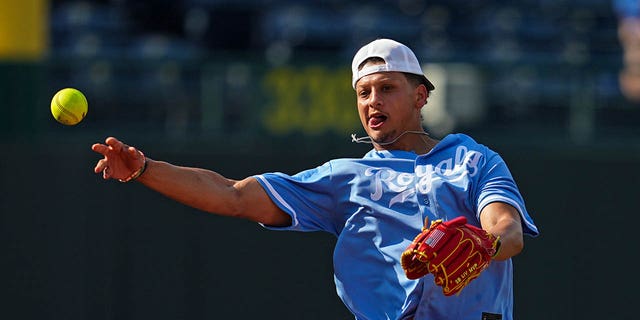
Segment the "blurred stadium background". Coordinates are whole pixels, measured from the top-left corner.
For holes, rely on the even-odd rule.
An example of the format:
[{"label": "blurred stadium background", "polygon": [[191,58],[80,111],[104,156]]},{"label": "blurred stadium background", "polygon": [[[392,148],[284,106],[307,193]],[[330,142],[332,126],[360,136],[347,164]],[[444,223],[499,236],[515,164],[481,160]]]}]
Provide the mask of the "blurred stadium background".
[{"label": "blurred stadium background", "polygon": [[[88,147],[112,134],[142,149],[153,158],[213,169],[234,179],[265,171],[295,172],[340,156],[359,157],[368,147],[350,143],[350,133],[362,133],[350,84],[350,60],[360,45],[379,37],[390,37],[412,46],[437,88],[425,110],[425,128],[439,138],[451,132],[466,132],[504,154],[543,236],[527,240],[525,252],[516,259],[516,319],[632,319],[637,278],[610,271],[635,259],[633,225],[637,223],[637,182],[640,178],[640,105],[623,97],[617,81],[623,57],[617,34],[617,18],[611,2],[602,0],[436,1],[400,0],[350,1],[237,0],[135,1],[0,0],[0,145],[1,151],[0,240],[0,316],[11,319],[351,319],[334,292],[331,261],[333,238],[323,234],[269,233],[251,223],[212,216],[186,208],[139,186],[103,182],[91,172],[97,158]],[[62,87],[76,87],[86,94],[90,105],[86,120],[69,128],[55,122],[49,112],[49,99]]]}]

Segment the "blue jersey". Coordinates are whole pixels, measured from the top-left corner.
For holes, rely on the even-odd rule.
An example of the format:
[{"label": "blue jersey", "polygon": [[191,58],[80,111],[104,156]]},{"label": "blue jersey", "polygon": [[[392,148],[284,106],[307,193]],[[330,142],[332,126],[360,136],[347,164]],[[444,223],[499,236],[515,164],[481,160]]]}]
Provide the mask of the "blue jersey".
[{"label": "blue jersey", "polygon": [[334,234],[337,238],[334,254],[334,276],[337,293],[357,319],[401,319],[413,316],[417,319],[481,319],[483,312],[501,314],[503,319],[511,319],[513,301],[511,260],[492,262],[487,270],[455,296],[445,297],[430,275],[417,280],[407,280],[400,263],[401,254],[422,229],[425,218],[448,220],[461,215],[466,216],[469,223],[479,226],[479,214],[487,204],[498,201],[510,204],[520,212],[525,234],[536,236],[538,231],[527,211],[519,191],[503,159],[495,152],[462,134],[447,135],[428,154],[420,155],[405,151],[370,151],[361,159],[335,159],[317,167],[291,176],[281,173],[269,173],[255,176],[275,203],[292,217],[292,225],[278,230],[323,231]]}]

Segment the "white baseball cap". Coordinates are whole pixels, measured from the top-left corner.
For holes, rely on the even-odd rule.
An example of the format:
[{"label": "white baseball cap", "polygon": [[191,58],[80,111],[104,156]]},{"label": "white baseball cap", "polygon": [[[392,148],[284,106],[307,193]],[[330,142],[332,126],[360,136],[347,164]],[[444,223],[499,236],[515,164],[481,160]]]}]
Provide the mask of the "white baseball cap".
[{"label": "white baseball cap", "polygon": [[[363,77],[374,73],[383,72],[398,72],[409,73],[419,75],[424,78],[424,83],[428,91],[435,90],[434,85],[428,80],[424,74],[416,56],[411,49],[405,45],[390,39],[377,39],[362,47],[356,54],[352,62],[352,87],[355,89],[356,82]],[[367,67],[360,70],[357,68],[366,60],[373,57],[378,57],[383,59],[386,63]]]}]

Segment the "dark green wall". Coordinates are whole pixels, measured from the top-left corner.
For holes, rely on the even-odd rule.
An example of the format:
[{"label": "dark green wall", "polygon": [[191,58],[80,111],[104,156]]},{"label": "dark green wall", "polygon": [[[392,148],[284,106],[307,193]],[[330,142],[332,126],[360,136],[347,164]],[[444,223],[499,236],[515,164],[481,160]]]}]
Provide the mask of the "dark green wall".
[{"label": "dark green wall", "polygon": [[21,63],[15,62],[9,63],[0,61],[0,138],[19,136],[24,137],[33,137],[44,128],[41,125],[50,113],[40,112],[44,105],[46,111],[50,101],[42,101],[41,93],[43,80],[45,77],[45,69],[42,64],[27,62]]},{"label": "dark green wall", "polygon": [[[335,294],[332,273],[332,236],[319,233],[292,233],[267,231],[253,223],[214,216],[185,207],[138,185],[104,181],[91,171],[98,157],[88,147],[105,136],[91,134],[77,135],[69,132],[37,142],[12,141],[1,143],[0,173],[2,177],[0,199],[0,301],[2,317],[10,319],[256,319],[351,319]],[[529,209],[542,233],[538,239],[527,238],[524,253],[515,258],[516,319],[594,319],[605,318],[630,319],[635,313],[632,307],[637,279],[627,271],[637,253],[635,227],[638,223],[637,210],[640,152],[621,148],[605,148],[518,146],[483,141],[503,154],[519,184]],[[338,139],[324,145],[314,140],[231,141],[227,139],[180,145],[122,136],[125,140],[142,148],[150,157],[167,160],[177,164],[210,168],[232,178],[268,171],[295,172],[321,163],[333,156],[357,156],[365,150]],[[301,154],[278,146],[296,145]]]}]

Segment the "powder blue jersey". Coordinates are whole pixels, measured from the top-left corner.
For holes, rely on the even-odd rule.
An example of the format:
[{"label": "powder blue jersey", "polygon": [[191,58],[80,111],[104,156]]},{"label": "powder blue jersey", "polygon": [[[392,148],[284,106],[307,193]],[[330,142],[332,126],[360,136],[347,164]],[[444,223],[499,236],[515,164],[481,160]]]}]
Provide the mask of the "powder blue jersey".
[{"label": "powder blue jersey", "polygon": [[538,231],[527,211],[519,191],[503,159],[495,152],[462,134],[447,135],[428,154],[420,155],[405,151],[370,151],[361,159],[337,159],[291,176],[281,173],[269,173],[255,176],[275,203],[292,217],[292,225],[278,230],[323,231],[334,234],[337,238],[334,254],[334,278],[338,295],[357,319],[401,319],[413,316],[417,319],[481,319],[483,313],[501,314],[503,319],[512,319],[513,293],[512,279],[513,271],[512,260],[493,261],[487,270],[455,296],[445,297],[430,275],[417,280],[407,280],[400,263],[401,253],[421,230],[426,217],[431,221],[438,219],[448,220],[461,215],[466,216],[469,223],[479,226],[479,214],[487,204],[498,201],[510,204],[521,213],[524,233],[536,237]]}]

